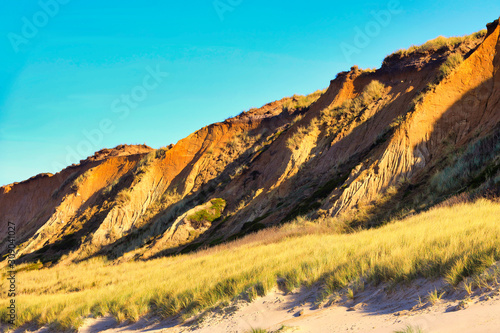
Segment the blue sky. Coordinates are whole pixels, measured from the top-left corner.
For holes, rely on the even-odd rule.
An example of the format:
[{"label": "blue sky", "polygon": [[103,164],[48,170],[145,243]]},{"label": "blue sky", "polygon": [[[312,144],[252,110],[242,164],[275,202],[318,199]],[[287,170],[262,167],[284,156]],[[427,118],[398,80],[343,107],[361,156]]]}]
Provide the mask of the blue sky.
[{"label": "blue sky", "polygon": [[[358,1],[354,2],[308,1],[271,2],[258,0],[142,1],[48,0],[37,1],[17,0],[0,0],[0,185],[23,180],[42,172],[57,172],[70,163],[76,163],[99,149],[125,143],[145,143],[155,148],[173,143],[204,126],[238,114],[243,111],[295,93],[306,94],[326,87],[339,71],[348,70],[354,63],[362,67],[379,67],[384,57],[396,49],[422,43],[439,35],[451,36],[468,34],[482,29],[500,15],[500,3],[496,1]],[[368,31],[369,37],[360,39],[358,31]]]}]

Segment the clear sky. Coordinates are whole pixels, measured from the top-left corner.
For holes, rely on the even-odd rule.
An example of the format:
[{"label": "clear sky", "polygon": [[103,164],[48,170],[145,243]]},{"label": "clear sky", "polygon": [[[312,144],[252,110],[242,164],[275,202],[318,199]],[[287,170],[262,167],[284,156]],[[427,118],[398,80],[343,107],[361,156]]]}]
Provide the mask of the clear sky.
[{"label": "clear sky", "polygon": [[173,143],[204,126],[238,114],[243,111],[295,93],[305,94],[327,87],[336,74],[356,64],[363,68],[379,67],[384,57],[395,50],[422,43],[439,35],[451,36],[468,34],[480,30],[500,16],[500,2],[479,0],[367,1],[314,1],[212,0],[178,1],[152,0],[131,1],[59,0],[0,0],[0,185],[23,180],[42,172],[54,173],[102,148],[125,144],[145,143],[155,148]]}]

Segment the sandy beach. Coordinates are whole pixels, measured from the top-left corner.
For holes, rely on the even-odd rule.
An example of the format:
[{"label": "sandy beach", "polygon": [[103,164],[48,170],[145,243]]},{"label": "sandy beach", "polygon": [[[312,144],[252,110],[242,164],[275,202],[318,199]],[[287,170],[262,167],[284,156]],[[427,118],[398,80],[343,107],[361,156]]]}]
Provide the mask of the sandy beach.
[{"label": "sandy beach", "polygon": [[250,303],[240,300],[224,308],[209,312],[181,324],[175,319],[164,321],[142,319],[138,323],[118,325],[112,317],[89,319],[79,332],[84,333],[104,332],[111,333],[163,332],[168,333],[193,332],[207,333],[218,332],[248,332],[254,329],[264,329],[271,332],[395,332],[405,329],[409,326],[420,329],[425,332],[500,332],[500,287],[477,290],[469,296],[459,289],[446,291],[434,305],[424,299],[433,290],[446,290],[443,281],[430,282],[419,279],[410,286],[367,288],[350,299],[345,296],[337,299],[331,305],[327,300],[320,305],[313,303],[320,289],[314,288],[298,290],[292,293],[276,290]]}]

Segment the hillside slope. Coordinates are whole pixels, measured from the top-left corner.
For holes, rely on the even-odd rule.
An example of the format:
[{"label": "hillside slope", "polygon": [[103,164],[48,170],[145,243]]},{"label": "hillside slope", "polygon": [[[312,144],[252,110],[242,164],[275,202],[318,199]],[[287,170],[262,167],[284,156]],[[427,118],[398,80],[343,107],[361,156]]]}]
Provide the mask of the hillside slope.
[{"label": "hillside slope", "polygon": [[[498,194],[500,179],[500,26],[496,21],[488,25],[488,30],[464,38],[438,39],[417,47],[390,55],[379,70],[362,71],[355,66],[348,72],[339,73],[327,89],[310,95],[286,98],[201,129],[175,144],[155,151],[146,146],[122,147],[102,152],[55,175],[40,175],[24,182],[0,187],[0,232],[11,221],[18,227],[20,261],[42,261],[48,265],[60,261],[78,261],[99,255],[121,260],[148,258],[189,251],[234,239],[269,226],[282,224],[304,215],[314,219],[343,216],[346,229],[375,226],[395,216],[401,217],[432,206],[456,194],[475,195]],[[121,149],[129,153],[116,153]],[[5,244],[0,250],[5,253]]]},{"label": "hillside slope", "polygon": [[[236,241],[193,253],[144,261],[110,262],[103,258],[95,258],[81,262],[41,269],[38,264],[20,264],[17,276],[20,282],[18,286],[16,332],[38,331],[45,332],[60,332],[75,331],[88,321],[112,320],[106,328],[115,327],[111,332],[192,332],[201,326],[205,332],[248,332],[252,327],[273,328],[270,332],[278,332],[280,322],[287,319],[304,319],[315,309],[335,309],[334,304],[342,307],[344,316],[331,318],[323,323],[340,328],[347,323],[345,307],[351,307],[380,323],[379,316],[384,313],[397,320],[399,316],[414,316],[416,310],[428,312],[431,292],[447,292],[443,298],[472,303],[468,297],[474,297],[476,301],[488,295],[500,299],[500,266],[491,266],[500,259],[500,225],[495,219],[500,213],[500,203],[482,199],[475,202],[437,208],[378,228],[349,234],[336,234],[333,230],[297,224],[263,230]],[[286,316],[278,321],[268,318],[260,322],[252,321],[238,327],[220,327],[211,317],[230,319],[240,307],[275,290],[286,292],[290,301],[282,304]],[[4,332],[9,317],[8,278],[0,280],[0,330]],[[259,319],[276,305],[276,296],[266,297],[270,307],[256,309],[248,316]],[[391,298],[396,299],[392,306],[374,309]],[[489,313],[488,320],[498,323],[498,313]],[[90,332],[103,332],[97,324]],[[321,319],[316,317],[310,325],[321,323]],[[304,310],[304,316],[295,315]],[[459,328],[454,322],[450,328]],[[489,275],[484,270],[490,266]],[[127,322],[137,323],[127,327]]]}]

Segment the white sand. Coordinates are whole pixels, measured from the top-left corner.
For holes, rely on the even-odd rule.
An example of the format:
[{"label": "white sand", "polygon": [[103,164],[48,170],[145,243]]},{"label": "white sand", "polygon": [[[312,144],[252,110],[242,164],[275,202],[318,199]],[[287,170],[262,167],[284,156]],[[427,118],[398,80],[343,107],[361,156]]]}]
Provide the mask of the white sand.
[{"label": "white sand", "polygon": [[449,291],[434,305],[419,305],[418,296],[424,298],[431,290],[443,288],[443,283],[439,281],[433,283],[423,280],[417,280],[409,286],[399,287],[392,291],[382,287],[376,288],[369,288],[355,295],[354,300],[340,299],[332,305],[317,307],[313,304],[319,289],[301,290],[291,294],[275,291],[250,303],[239,301],[224,309],[206,314],[200,319],[181,324],[174,319],[167,321],[142,320],[132,325],[119,325],[110,317],[87,320],[86,325],[78,332],[83,333],[103,332],[110,333],[164,332],[168,333],[191,332],[209,333],[218,332],[246,332],[254,328],[262,328],[272,332],[277,330],[284,325],[289,328],[285,332],[392,332],[403,329],[410,325],[421,328],[425,332],[500,332],[500,287],[490,290],[476,290],[466,308],[455,311],[456,305],[468,296],[462,291]]}]

